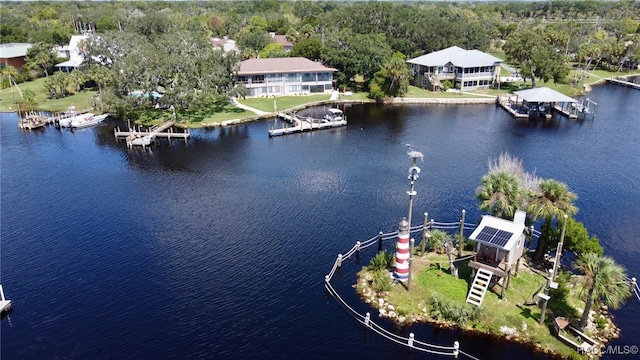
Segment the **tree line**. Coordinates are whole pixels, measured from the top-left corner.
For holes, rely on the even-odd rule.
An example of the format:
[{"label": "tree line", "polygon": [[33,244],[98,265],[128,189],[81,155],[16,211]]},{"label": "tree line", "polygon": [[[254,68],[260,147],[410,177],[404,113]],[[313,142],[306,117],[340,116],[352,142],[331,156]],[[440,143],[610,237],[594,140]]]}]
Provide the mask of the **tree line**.
[{"label": "tree line", "polygon": [[[603,66],[618,70],[637,64],[640,59],[640,4],[630,1],[612,3],[593,1],[467,3],[295,1],[285,2],[266,0],[234,2],[67,2],[63,3],[29,2],[6,3],[0,10],[0,42],[28,42],[35,45],[28,57],[26,70],[13,76],[14,82],[51,75],[58,60],[47,48],[67,44],[71,35],[87,29],[95,29],[98,35],[84,50],[89,61],[82,67],[88,81],[79,86],[103,86],[101,100],[112,107],[129,108],[142,105],[145,98],[127,99],[125,95],[133,90],[149,94],[160,89],[171,103],[180,108],[195,108],[204,103],[241,93],[229,71],[234,72],[233,61],[254,57],[302,56],[338,69],[337,85],[369,91],[372,98],[402,96],[406,91],[410,76],[409,69],[400,67],[400,61],[455,45],[463,48],[485,50],[503,45],[507,60],[517,65],[534,86],[536,79],[568,82],[569,65],[579,67],[581,75],[594,68]],[[241,51],[238,59],[209,51],[207,40],[213,37],[235,39]],[[291,53],[275,42],[269,33],[284,34],[294,45]],[[51,96],[65,96],[61,78],[47,86]],[[95,65],[109,69],[104,75],[91,68]],[[3,76],[5,87],[12,82]],[[93,61],[96,57],[110,63]]]}]

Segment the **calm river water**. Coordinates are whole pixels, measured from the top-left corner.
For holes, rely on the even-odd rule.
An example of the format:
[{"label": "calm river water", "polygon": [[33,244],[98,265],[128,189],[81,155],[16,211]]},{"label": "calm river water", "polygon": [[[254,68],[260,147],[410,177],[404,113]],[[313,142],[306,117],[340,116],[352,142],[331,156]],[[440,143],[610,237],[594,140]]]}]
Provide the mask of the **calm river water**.
[{"label": "calm river water", "polygon": [[[427,212],[438,221],[458,221],[461,209],[466,209],[468,223],[480,219],[474,192],[487,168],[487,160],[507,151],[523,160],[524,167],[542,177],[563,181],[579,195],[577,219],[602,240],[606,253],[628,268],[629,274],[640,278],[640,91],[603,84],[588,95],[598,103],[596,119],[579,122],[558,118],[548,123],[515,120],[495,105],[467,106],[422,105],[408,106],[355,105],[345,108],[350,124],[345,128],[271,138],[266,134],[272,120],[219,129],[193,131],[190,142],[161,143],[149,149],[129,149],[113,140],[113,124],[72,132],[48,128],[42,131],[19,131],[15,114],[1,114],[1,282],[15,309],[1,324],[1,359],[133,359],[154,358],[277,359],[430,358],[369,334],[324,291],[323,281],[338,253],[344,253],[358,240],[366,240],[381,231],[393,231],[407,210],[408,168],[411,162],[405,151],[406,142],[425,154],[413,214]],[[448,345],[459,339],[463,350],[481,359],[545,358],[522,346],[422,325],[411,328],[419,340]],[[632,301],[614,314],[623,334],[614,344],[640,346],[640,302]],[[355,297],[351,288],[354,263],[337,279],[347,300],[363,314],[368,308]],[[422,223],[421,215],[414,215],[414,223]]]}]

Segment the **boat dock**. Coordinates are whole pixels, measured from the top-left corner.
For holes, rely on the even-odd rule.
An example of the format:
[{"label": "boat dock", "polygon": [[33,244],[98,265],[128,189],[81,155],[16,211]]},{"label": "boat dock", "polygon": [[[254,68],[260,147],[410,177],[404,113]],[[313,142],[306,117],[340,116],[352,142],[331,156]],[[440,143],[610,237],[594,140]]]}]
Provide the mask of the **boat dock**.
[{"label": "boat dock", "polygon": [[630,82],[624,77],[619,77],[618,79],[614,79],[614,78],[607,79],[608,82],[619,84],[625,86],[631,87],[636,89],[640,89],[640,83]]},{"label": "boat dock", "polygon": [[[190,136],[188,129],[184,132],[174,132],[172,127],[175,123],[175,120],[169,120],[159,125],[152,127],[145,131],[142,131],[139,127],[136,132],[135,126],[128,131],[122,131],[118,128],[114,129],[114,135],[117,140],[123,138],[125,139],[128,147],[139,146],[147,147],[154,142],[156,138],[165,138],[169,140],[174,139],[174,138],[187,140]],[[164,131],[168,129],[170,131]]]},{"label": "boat dock", "polygon": [[509,93],[507,96],[500,96],[497,98],[498,104],[508,112],[515,118],[529,118],[529,112],[523,112],[524,108],[521,100],[519,104],[517,96],[514,101]]},{"label": "boat dock", "polygon": [[341,118],[332,120],[322,119],[316,119],[309,117],[304,118],[296,115],[295,113],[281,112],[277,116],[285,121],[282,128],[276,129],[271,127],[268,132],[270,137],[317,130],[329,128],[339,127],[347,125],[347,120],[341,117]]},{"label": "boat dock", "polygon": [[0,313],[4,315],[5,313],[10,311],[11,309],[11,301],[6,299],[4,293],[2,286],[1,284],[0,287]]},{"label": "boat dock", "polygon": [[18,122],[19,128],[23,129],[27,129],[31,130],[43,127],[54,121],[48,115],[41,113],[32,112],[27,114],[24,118],[20,118]]}]

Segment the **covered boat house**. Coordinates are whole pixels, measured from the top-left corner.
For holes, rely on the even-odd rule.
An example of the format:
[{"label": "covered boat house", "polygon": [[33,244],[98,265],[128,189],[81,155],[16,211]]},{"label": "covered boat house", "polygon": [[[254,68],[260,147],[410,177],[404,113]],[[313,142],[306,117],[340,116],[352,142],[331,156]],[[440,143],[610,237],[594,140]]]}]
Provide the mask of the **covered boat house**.
[{"label": "covered boat house", "polygon": [[500,283],[502,287],[501,297],[508,286],[510,274],[515,265],[516,270],[519,261],[523,254],[526,235],[525,228],[525,222],[526,212],[517,210],[513,221],[485,215],[478,226],[468,238],[477,242],[476,253],[473,260],[468,263],[475,274],[466,301],[480,307],[486,291],[491,284]]},{"label": "covered boat house", "polygon": [[534,117],[543,117],[547,119],[551,118],[553,110],[557,111],[570,118],[578,118],[578,113],[577,100],[547,87],[542,87],[523,90],[514,92],[515,100],[512,95],[508,95],[506,100],[500,98],[500,104],[516,118],[521,117],[531,118]]}]

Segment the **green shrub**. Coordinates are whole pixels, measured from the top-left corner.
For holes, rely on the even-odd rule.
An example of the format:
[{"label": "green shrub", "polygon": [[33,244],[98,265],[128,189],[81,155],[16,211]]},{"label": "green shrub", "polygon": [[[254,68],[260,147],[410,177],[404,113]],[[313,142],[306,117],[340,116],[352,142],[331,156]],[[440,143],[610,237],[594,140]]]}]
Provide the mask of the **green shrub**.
[{"label": "green shrub", "polygon": [[386,252],[387,251],[383,250],[378,253],[375,257],[371,259],[369,266],[371,270],[375,271],[383,269],[389,269],[393,267],[395,263],[394,255]]},{"label": "green shrub", "polygon": [[379,294],[386,292],[390,290],[393,284],[390,274],[386,269],[379,269],[372,274],[372,288]]}]

